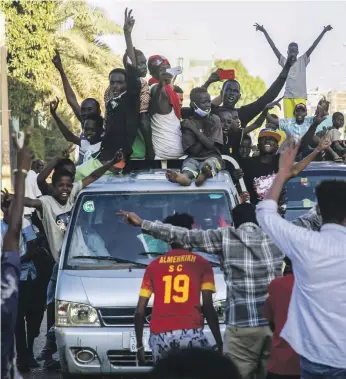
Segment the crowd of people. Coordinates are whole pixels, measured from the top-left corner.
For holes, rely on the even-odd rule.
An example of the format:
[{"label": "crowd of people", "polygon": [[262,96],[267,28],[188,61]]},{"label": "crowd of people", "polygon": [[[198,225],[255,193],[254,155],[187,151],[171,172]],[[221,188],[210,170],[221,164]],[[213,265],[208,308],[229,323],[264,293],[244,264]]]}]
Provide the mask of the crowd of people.
[{"label": "crowd of people", "polygon": [[[184,377],[195,378],[188,363],[205,364],[198,377],[211,378],[210,364],[215,373],[232,378],[252,378],[256,372],[259,378],[346,378],[345,278],[346,260],[343,250],[346,245],[346,183],[334,181],[321,183],[317,190],[318,207],[291,223],[285,220],[282,213],[284,183],[297,175],[314,160],[346,161],[346,143],[340,138],[345,116],[338,111],[329,117],[329,102],[322,97],[314,116],[307,116],[306,67],[313,51],[332,26],[327,26],[306,53],[300,58],[297,43],[290,43],[286,58],[280,54],[263,26],[256,24],[256,30],[263,32],[279,60],[282,70],[267,91],[253,103],[237,107],[241,94],[241,84],[235,79],[224,80],[219,97],[212,99],[208,91],[210,84],[220,81],[219,71],[212,73],[204,85],[190,90],[190,107],[183,107],[183,90],[174,83],[176,70],[163,55],[153,55],[147,60],[143,52],[133,47],[131,35],[135,22],[131,11],[126,10],[124,25],[126,49],[123,59],[124,68],[116,68],[109,73],[109,85],[104,94],[105,113],[102,117],[100,104],[95,98],[88,98],[79,103],[66,75],[58,51],[52,61],[61,77],[67,101],[82,126],[77,136],[58,117],[59,99],[50,102],[50,112],[65,139],[71,143],[70,147],[45,165],[40,159],[34,161],[29,146],[30,134],[26,134],[23,146],[16,145],[18,155],[14,195],[5,190],[1,196],[2,270],[2,378],[14,378],[18,371],[26,372],[43,364],[46,369],[59,369],[59,362],[52,358],[57,349],[54,334],[55,312],[55,293],[60,252],[72,209],[78,193],[103,175],[116,175],[140,168],[158,168],[161,160],[181,160],[181,170],[167,169],[167,180],[182,186],[201,186],[221,170],[227,170],[236,184],[243,177],[247,193],[240,193],[241,203],[232,210],[233,226],[205,231],[193,229],[194,219],[188,214],[175,214],[160,222],[147,221],[130,212],[119,211],[125,222],[142,228],[143,232],[170,244],[171,251],[151,263],[146,270],[140,292],[135,321],[139,364],[146,364],[142,339],[146,307],[152,294],[155,298],[150,328],[153,359],[156,365],[152,376],[159,378]],[[220,256],[227,288],[226,313],[226,331],[223,341],[212,295],[216,291],[212,266],[208,261],[191,252],[192,248]],[[38,357],[34,357],[34,340],[38,337],[45,310],[47,317],[47,337],[45,345]],[[172,303],[161,285],[168,271],[172,273],[170,287],[179,288]],[[214,349],[228,357],[206,350],[211,347],[203,332],[205,317],[216,342]],[[276,100],[286,83],[284,102],[285,119],[271,112],[282,100]],[[80,149],[77,165],[69,158],[75,144]],[[250,134],[264,125],[258,136],[258,145],[254,148]],[[237,170],[222,158],[232,156],[241,166]],[[284,277],[281,272],[284,259],[286,263]],[[182,354],[174,348],[189,349]]]}]

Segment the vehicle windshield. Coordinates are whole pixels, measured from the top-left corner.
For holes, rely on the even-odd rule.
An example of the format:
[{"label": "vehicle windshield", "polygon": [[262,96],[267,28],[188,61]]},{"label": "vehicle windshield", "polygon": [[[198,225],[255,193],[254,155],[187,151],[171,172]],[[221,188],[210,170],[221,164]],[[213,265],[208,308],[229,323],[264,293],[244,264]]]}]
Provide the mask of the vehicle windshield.
[{"label": "vehicle windshield", "polygon": [[285,202],[287,209],[308,209],[316,205],[317,201],[315,191],[316,187],[321,181],[326,180],[330,180],[334,179],[339,180],[346,180],[346,171],[336,170],[331,170],[327,171],[315,171],[309,171],[303,172],[295,178],[289,180],[286,187],[287,191],[285,197]]},{"label": "vehicle windshield", "polygon": [[[116,216],[116,212],[123,210],[137,213],[142,219],[163,221],[166,217],[178,213],[187,213],[193,216],[195,222],[193,228],[198,229],[214,229],[231,224],[230,201],[228,194],[222,191],[216,192],[191,192],[155,193],[88,193],[82,194],[76,205],[77,208],[72,221],[66,248],[65,261],[65,268],[76,269],[99,269],[104,265],[116,267],[123,260],[147,264],[161,253],[169,252],[168,244],[142,233],[140,228],[127,225],[121,217]],[[213,262],[219,262],[218,257],[200,253],[204,257]],[[102,259],[102,257],[120,258],[118,263],[116,259]],[[92,255],[96,259],[91,259]]]}]

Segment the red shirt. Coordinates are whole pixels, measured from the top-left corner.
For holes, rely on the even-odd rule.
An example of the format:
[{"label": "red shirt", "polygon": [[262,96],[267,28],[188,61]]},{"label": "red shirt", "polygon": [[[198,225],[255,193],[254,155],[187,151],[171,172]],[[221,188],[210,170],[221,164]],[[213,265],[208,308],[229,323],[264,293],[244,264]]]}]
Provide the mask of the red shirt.
[{"label": "red shirt", "polygon": [[155,334],[176,330],[200,328],[204,326],[204,319],[201,312],[201,308],[200,299],[202,290],[210,290],[215,292],[215,286],[213,269],[210,263],[202,257],[187,250],[172,250],[172,251],[157,259],[150,263],[145,272],[140,292],[140,296],[150,298],[153,293],[155,294],[150,324],[151,331]]},{"label": "red shirt", "polygon": [[300,357],[285,340],[280,337],[280,334],[286,322],[287,318],[291,295],[294,283],[294,278],[293,274],[288,274],[283,277],[274,279],[270,284],[268,288],[269,295],[264,304],[264,316],[275,325],[275,329],[272,340],[272,345],[270,358],[268,364],[268,372],[270,372],[281,375],[300,375]]}]

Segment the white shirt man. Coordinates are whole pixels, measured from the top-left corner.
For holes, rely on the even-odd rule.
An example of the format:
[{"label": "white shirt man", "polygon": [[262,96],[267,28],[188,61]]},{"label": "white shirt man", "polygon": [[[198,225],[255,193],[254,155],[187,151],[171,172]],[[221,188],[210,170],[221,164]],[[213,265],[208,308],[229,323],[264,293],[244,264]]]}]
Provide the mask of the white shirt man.
[{"label": "white shirt man", "polygon": [[[38,187],[37,182],[37,178],[39,174],[42,170],[44,166],[44,165],[43,161],[39,160],[32,162],[32,166],[27,175],[25,182],[25,197],[32,198],[30,199],[35,199],[41,196],[42,194]],[[24,216],[31,216],[31,215],[35,210],[34,208],[24,207]]]},{"label": "white shirt man", "polygon": [[262,229],[273,241],[292,261],[295,277],[295,282],[292,294],[287,320],[281,335],[301,357],[301,378],[312,377],[328,378],[335,377],[342,378],[346,377],[346,258],[346,181],[324,181],[316,189],[316,195],[323,222],[320,231],[311,231],[295,225],[281,218],[277,211],[277,200],[286,180],[289,167],[293,164],[297,152],[293,152],[283,153],[280,162],[281,167],[266,198],[257,208],[257,219]]}]

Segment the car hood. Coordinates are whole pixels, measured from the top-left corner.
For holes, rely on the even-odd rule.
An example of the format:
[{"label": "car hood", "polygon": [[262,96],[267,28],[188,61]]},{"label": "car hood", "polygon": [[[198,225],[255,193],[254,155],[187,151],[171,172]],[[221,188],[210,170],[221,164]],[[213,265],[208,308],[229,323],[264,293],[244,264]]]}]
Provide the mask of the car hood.
[{"label": "car hood", "polygon": [[[94,307],[136,306],[141,285],[144,273],[144,269],[132,269],[132,271],[127,270],[61,270],[59,274],[56,294],[56,298],[60,300],[71,301],[79,303],[89,304]],[[217,292],[214,296],[214,300],[222,300],[226,298],[226,287],[224,281],[223,274],[217,267],[214,271]]]}]

